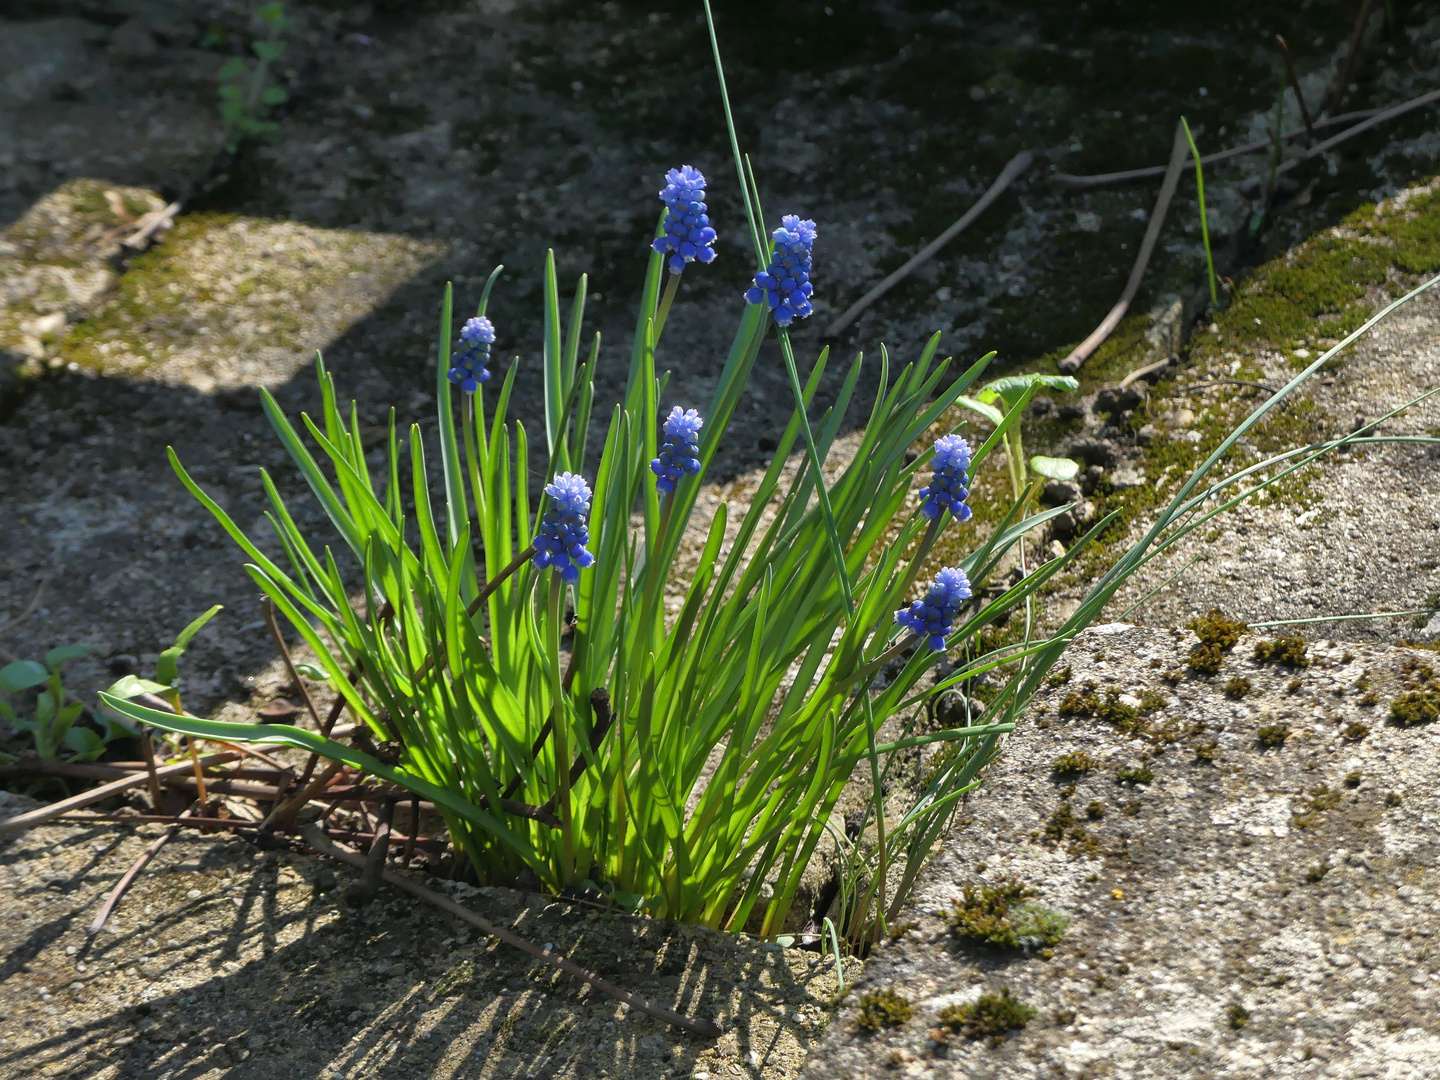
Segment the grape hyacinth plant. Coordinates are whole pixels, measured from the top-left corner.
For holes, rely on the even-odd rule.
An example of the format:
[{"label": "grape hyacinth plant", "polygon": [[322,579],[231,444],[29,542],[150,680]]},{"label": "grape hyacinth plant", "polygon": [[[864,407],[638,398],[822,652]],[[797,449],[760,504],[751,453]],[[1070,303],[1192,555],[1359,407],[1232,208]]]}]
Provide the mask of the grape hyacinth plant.
[{"label": "grape hyacinth plant", "polygon": [[795,215],[786,215],[772,236],[773,252],[768,266],[754,276],[752,287],[744,294],[748,303],[754,305],[766,304],[779,326],[788,327],[794,320],[807,318],[813,310],[810,298],[814,292],[810,277],[812,269],[812,252],[816,237],[815,221],[801,219]]},{"label": "grape hyacinth plant", "polygon": [[695,409],[684,410],[676,405],[664,420],[663,427],[665,438],[658,457],[651,461],[650,467],[657,477],[656,486],[661,493],[673,493],[681,476],[697,474],[701,469],[698,436],[704,421]]},{"label": "grape hyacinth plant", "polygon": [[[991,529],[957,532],[972,545],[915,595],[946,516],[968,518],[967,487],[997,447],[1023,471],[1018,424],[1042,377],[996,380],[966,400],[994,354],[954,369],[933,335],[910,363],[893,367],[883,351],[865,424],[838,452],[840,430],[861,381],[861,357],[849,361],[833,401],[817,402],[831,354],[821,349],[802,381],[787,327],[810,313],[813,224],[786,216],[770,248],[733,126],[730,142],[758,270],[707,408],[660,416],[657,347],[677,251],[651,247],[621,397],[593,419],[602,443],[590,445],[599,338],[584,357],[586,277],[580,277],[564,323],[553,252],[542,269],[541,355],[509,364],[493,402],[450,373],[485,370],[465,358],[494,331],[469,321],[453,358],[453,291],[444,290],[437,335],[435,428],[391,426],[379,466],[361,434],[358,407],[343,408],[333,375],[317,360],[321,413],[293,418],[262,388],[265,414],[330,525],[323,536],[304,531],[267,472],[260,472],[275,538],[254,539],[170,456],[178,477],[246,554],[248,575],[303,641],[356,725],[350,744],[295,725],[226,723],[151,709],[113,687],[104,705],[133,720],[200,739],[295,747],[353,766],[429,801],[445,819],[456,877],[591,895],[624,910],[768,937],[804,931],[811,911],[797,900],[812,858],[840,860],[839,931],[858,949],[875,941],[906,900],[922,865],[1062,653],[1138,569],[1226,508],[1359,435],[1261,462],[1202,488],[1205,476],[1281,399],[1375,321],[1323,355],[1226,439],[1050,637],[1033,638],[1028,602],[1110,524],[1099,520],[1062,555],[1026,565],[1021,541],[1070,506],[1030,513],[1024,484]],[[699,497],[771,329],[778,335],[795,402],[768,464],[740,502]],[[917,732],[935,696],[985,675],[1002,683],[978,723]],[[842,795],[868,760],[868,812],[852,842],[830,824]],[[537,434],[510,413],[518,368],[529,362],[542,374]],[[973,449],[957,435],[968,400],[995,426]],[[990,648],[983,631],[1024,611],[1025,640]],[[919,750],[936,755],[913,787],[889,785]],[[477,302],[482,318],[498,268]],[[936,473],[917,501],[926,464]],[[384,762],[364,748],[393,746]],[[933,463],[913,452],[933,444]]]},{"label": "grape hyacinth plant", "polygon": [[462,327],[459,336],[462,347],[461,351],[453,357],[452,364],[447,373],[450,382],[467,393],[473,393],[492,376],[487,367],[492,346],[496,339],[494,327],[489,319],[482,315],[468,319]]},{"label": "grape hyacinth plant", "polygon": [[929,484],[920,491],[921,504],[920,511],[928,519],[935,519],[948,510],[957,522],[963,523],[971,517],[972,511],[966,500],[969,496],[967,475],[971,465],[971,448],[963,437],[954,434],[943,436],[934,443],[931,465],[934,473]]},{"label": "grape hyacinth plant", "polygon": [[923,599],[914,601],[910,606],[896,611],[895,619],[898,624],[923,638],[931,651],[942,652],[946,649],[946,638],[965,603],[973,595],[966,573],[960,567],[948,567],[939,571]]},{"label": "grape hyacinth plant", "polygon": [[658,193],[667,208],[662,226],[663,234],[655,239],[652,245],[655,251],[667,257],[667,264],[672,275],[680,275],[691,260],[707,265],[717,257],[713,245],[717,237],[716,230],[710,225],[705,199],[706,180],[701,172],[689,165],[667,171],[666,186]]},{"label": "grape hyacinth plant", "polygon": [[536,552],[532,560],[538,569],[553,568],[565,582],[578,582],[580,570],[593,566],[595,556],[584,547],[590,540],[585,518],[589,510],[592,493],[583,477],[568,472],[559,475],[544,490],[552,505],[541,517],[538,534],[533,542]]}]

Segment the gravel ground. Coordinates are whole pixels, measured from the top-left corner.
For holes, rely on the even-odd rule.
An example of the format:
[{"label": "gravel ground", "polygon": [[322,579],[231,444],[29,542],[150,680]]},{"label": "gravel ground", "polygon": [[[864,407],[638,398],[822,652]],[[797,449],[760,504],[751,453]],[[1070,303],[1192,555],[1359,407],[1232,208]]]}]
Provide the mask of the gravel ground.
[{"label": "gravel ground", "polygon": [[[722,1019],[728,1031],[718,1042],[687,1037],[473,931],[465,924],[387,887],[359,914],[340,898],[351,871],[288,850],[262,851],[235,837],[183,834],[166,846],[136,882],[102,934],[87,945],[85,930],[102,899],[159,828],[77,824],[44,826],[0,843],[0,980],[0,1078],[49,1077],[270,1080],[285,1078],[534,1078],[793,1077],[831,1015],[837,987],[834,965],[811,952],[784,950],[749,939],[598,912],[504,889],[458,889],[460,902],[660,1003],[686,1013]],[[0,792],[0,817],[26,808],[31,801]]]},{"label": "gravel ground", "polygon": [[[1440,808],[1431,779],[1440,763],[1440,729],[1387,724],[1385,707],[1415,676],[1406,663],[1435,663],[1434,653],[1385,646],[1315,642],[1304,669],[1257,665],[1250,657],[1256,635],[1242,637],[1218,674],[1167,682],[1161,673],[1181,669],[1196,638],[1191,633],[1108,624],[1083,634],[1072,651],[1070,681],[1045,693],[961,817],[963,825],[933,861],[895,940],[877,949],[842,1013],[801,1075],[808,1080],[873,1077],[1430,1077],[1440,1061],[1435,1011],[1439,983]],[[1050,957],[975,945],[956,935],[946,918],[966,882],[996,884],[1010,875],[1036,887],[1039,901],[1073,920]],[[939,1011],[1006,988],[1037,1011],[1025,1028],[997,1038],[965,1038],[941,1027]],[[1152,736],[1131,738],[1098,718],[1061,714],[1060,705],[1088,682],[1137,701],[1158,693],[1164,705],[1148,717]],[[860,999],[888,986],[913,1003],[914,1019],[870,1036],[855,1027]],[[1085,751],[1095,763],[1084,775],[1054,776],[1051,763],[1072,751]],[[1289,727],[1279,748],[1260,746],[1257,732],[1274,723]],[[1061,806],[1072,806],[1074,821],[1049,839]],[[1250,680],[1249,693],[1234,699],[1223,688],[1238,677]],[[1123,769],[1144,769],[1141,782],[1118,782]],[[1362,679],[1379,703],[1365,704]]]}]

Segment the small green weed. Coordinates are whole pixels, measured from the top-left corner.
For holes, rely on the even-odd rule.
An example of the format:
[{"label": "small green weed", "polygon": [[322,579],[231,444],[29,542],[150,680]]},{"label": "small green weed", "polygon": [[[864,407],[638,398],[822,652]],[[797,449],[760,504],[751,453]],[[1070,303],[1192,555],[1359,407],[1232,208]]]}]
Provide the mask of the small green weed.
[{"label": "small green weed", "polygon": [[1224,687],[1224,692],[1227,697],[1238,700],[1246,696],[1252,690],[1252,682],[1246,677],[1236,677],[1229,680]]},{"label": "small green weed", "polygon": [[1068,683],[1072,676],[1072,667],[1068,664],[1048,674],[1043,681],[1045,686],[1054,688]]},{"label": "small green weed", "polygon": [[1369,725],[1357,720],[1348,723],[1342,733],[1344,738],[1349,741],[1358,741],[1366,737],[1370,731]]},{"label": "small green weed", "polygon": [[910,1001],[890,988],[882,988],[865,994],[861,998],[856,1023],[861,1030],[874,1034],[882,1030],[901,1026],[914,1016],[914,1008]]},{"label": "small green weed", "polygon": [[1233,1029],[1239,1030],[1247,1025],[1251,1017],[1251,1012],[1241,1004],[1237,1003],[1231,1005],[1226,1012],[1227,1023]]},{"label": "small green weed", "polygon": [[[0,669],[0,694],[13,695],[39,687],[32,715],[24,718],[6,701],[0,700],[0,715],[16,729],[31,734],[37,755],[45,759],[56,759],[62,751],[68,751],[71,760],[92,761],[102,754],[108,741],[129,735],[125,727],[104,713],[96,717],[98,729],[75,724],[85,710],[82,703],[70,699],[63,685],[60,668],[63,663],[89,652],[89,646],[62,646],[47,652],[43,662],[24,660],[12,662]],[[0,752],[0,762],[14,763],[15,757]]]},{"label": "small green weed", "polygon": [[279,126],[268,118],[270,109],[288,100],[288,91],[273,82],[270,65],[280,62],[286,51],[286,43],[281,37],[291,21],[284,13],[284,4],[276,2],[261,5],[255,12],[265,28],[266,38],[252,41],[251,48],[257,58],[252,67],[243,56],[232,56],[221,68],[218,74],[221,118],[226,131],[226,149],[233,153],[244,139],[273,135]]},{"label": "small green weed", "polygon": [[1129,767],[1118,770],[1115,775],[1116,782],[1122,784],[1151,784],[1154,780],[1154,773],[1149,767],[1143,765],[1136,767]]}]

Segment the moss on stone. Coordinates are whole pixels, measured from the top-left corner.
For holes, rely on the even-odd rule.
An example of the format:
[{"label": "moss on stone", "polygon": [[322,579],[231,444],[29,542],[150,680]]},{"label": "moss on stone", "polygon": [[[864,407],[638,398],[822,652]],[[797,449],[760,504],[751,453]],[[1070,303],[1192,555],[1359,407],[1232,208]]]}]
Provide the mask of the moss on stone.
[{"label": "moss on stone", "polygon": [[1224,689],[1226,696],[1237,700],[1246,696],[1252,689],[1252,681],[1244,677],[1234,677],[1227,682]]},{"label": "moss on stone", "polygon": [[1440,718],[1440,692],[1413,690],[1400,694],[1390,703],[1390,716],[1393,722],[1401,726],[1410,727],[1433,722]]},{"label": "moss on stone", "polygon": [[1185,625],[1193,631],[1203,644],[1216,646],[1221,649],[1227,650],[1233,647],[1248,628],[1248,624],[1242,621],[1230,619],[1218,608],[1212,608],[1206,615],[1193,619]]},{"label": "moss on stone", "polygon": [[1274,663],[1293,668],[1302,668],[1308,666],[1308,646],[1303,639],[1296,637],[1282,637],[1272,640],[1263,640],[1256,643],[1253,654],[1254,661],[1261,664]]},{"label": "moss on stone", "polygon": [[1289,736],[1290,732],[1289,725],[1282,723],[1272,723],[1260,726],[1257,730],[1257,741],[1262,748],[1271,749],[1277,749],[1283,747]]},{"label": "moss on stone", "polygon": [[882,988],[865,994],[861,997],[859,1011],[856,1018],[856,1024],[862,1030],[873,1034],[888,1028],[900,1027],[914,1016],[914,1008],[910,1001],[890,988]]},{"label": "moss on stone", "polygon": [[1098,766],[1098,762],[1088,753],[1082,750],[1076,750],[1067,752],[1058,756],[1052,761],[1051,768],[1053,774],[1059,777],[1084,775],[1092,771]]},{"label": "moss on stone", "polygon": [[1154,780],[1154,773],[1149,767],[1143,766],[1127,767],[1116,771],[1115,778],[1117,783],[1124,784],[1151,784]]},{"label": "moss on stone", "polygon": [[1002,1037],[1009,1032],[1023,1028],[1037,1013],[1033,1007],[1013,996],[1009,987],[1003,987],[1000,992],[983,994],[973,1003],[948,1007],[937,1014],[940,1024],[954,1032],[970,1038],[989,1038]]},{"label": "moss on stone", "polygon": [[1035,901],[1033,888],[1015,878],[1008,878],[992,885],[965,883],[961,897],[954,900],[949,922],[957,935],[975,943],[1010,949],[1029,949],[1056,945],[1071,921],[1061,914]]}]

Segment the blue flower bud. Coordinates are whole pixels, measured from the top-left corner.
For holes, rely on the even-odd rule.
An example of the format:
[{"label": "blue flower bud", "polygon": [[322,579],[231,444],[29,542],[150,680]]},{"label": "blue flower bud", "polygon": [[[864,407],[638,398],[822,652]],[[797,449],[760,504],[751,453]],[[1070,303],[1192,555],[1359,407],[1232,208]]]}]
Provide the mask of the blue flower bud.
[{"label": "blue flower bud", "polygon": [[663,223],[664,235],[655,239],[652,244],[655,251],[669,255],[668,264],[672,274],[681,274],[689,261],[697,261],[708,265],[716,256],[713,246],[717,233],[710,225],[706,212],[704,175],[691,166],[687,165],[666,173],[667,186],[658,193],[668,209]]},{"label": "blue flower bud", "polygon": [[682,475],[697,473],[700,469],[698,434],[704,421],[695,409],[683,410],[676,405],[663,422],[664,441],[658,457],[650,462],[650,467],[657,476],[656,489],[667,494],[673,492]]},{"label": "blue flower bud", "polygon": [[585,547],[589,539],[586,517],[589,511],[592,493],[583,476],[566,472],[558,475],[544,490],[550,501],[550,507],[540,519],[538,534],[533,542],[537,552],[532,560],[537,569],[554,568],[565,582],[578,581],[579,570],[592,566],[595,558]]},{"label": "blue flower bud", "polygon": [[966,600],[972,596],[971,585],[962,569],[955,567],[940,570],[925,597],[895,612],[896,621],[903,627],[925,638],[929,648],[937,652],[945,650],[945,637],[952,631],[952,624]]},{"label": "blue flower bud", "polygon": [[920,510],[924,516],[933,520],[945,510],[949,510],[957,521],[964,522],[972,516],[972,511],[965,501],[968,497],[967,474],[971,460],[971,451],[967,442],[959,435],[946,435],[934,443],[934,455],[931,464],[934,471],[931,483],[920,490],[921,505]]},{"label": "blue flower bud", "polygon": [[782,226],[773,232],[774,249],[769,266],[755,276],[753,286],[745,293],[747,302],[753,304],[767,303],[778,325],[787,327],[793,320],[807,318],[813,311],[810,300],[813,290],[809,277],[812,267],[811,253],[816,236],[815,222],[800,219],[794,214],[782,217]]},{"label": "blue flower bud", "polygon": [[465,392],[473,392],[491,377],[486,366],[495,337],[494,325],[484,315],[468,319],[460,330],[461,349],[452,358],[452,366],[447,373],[449,380]]}]

